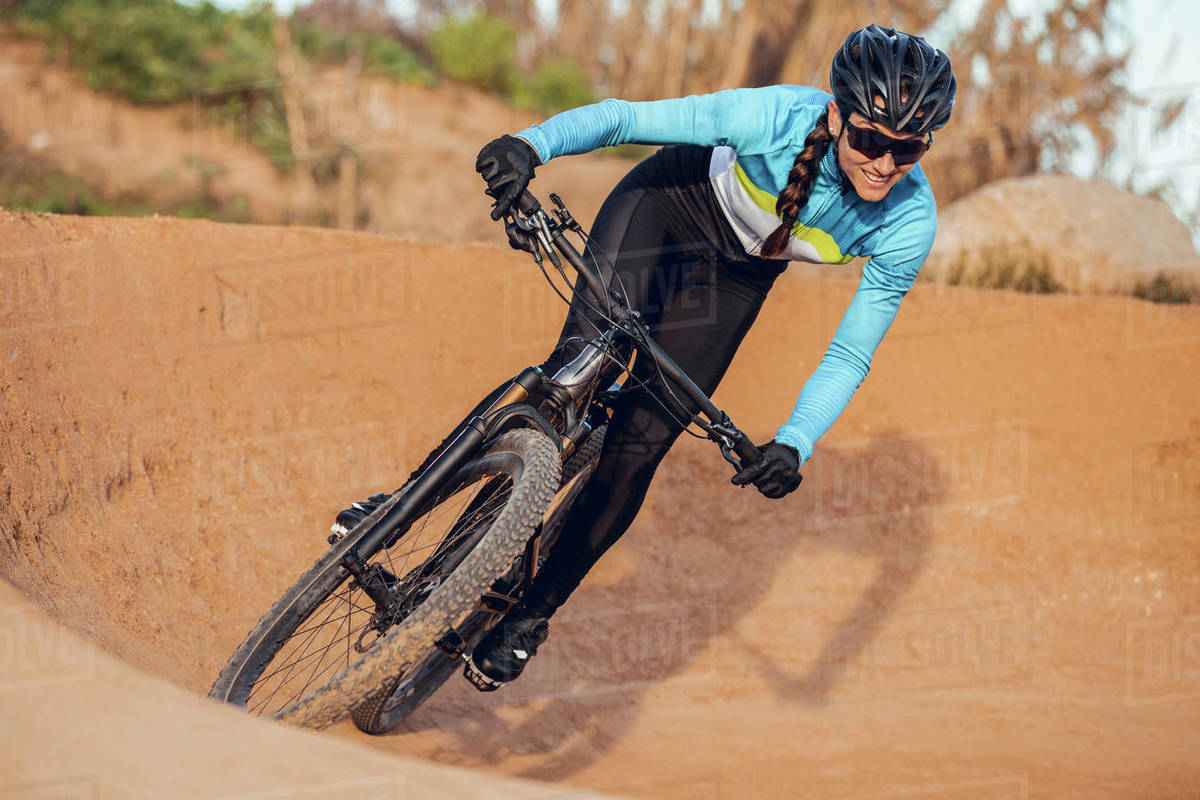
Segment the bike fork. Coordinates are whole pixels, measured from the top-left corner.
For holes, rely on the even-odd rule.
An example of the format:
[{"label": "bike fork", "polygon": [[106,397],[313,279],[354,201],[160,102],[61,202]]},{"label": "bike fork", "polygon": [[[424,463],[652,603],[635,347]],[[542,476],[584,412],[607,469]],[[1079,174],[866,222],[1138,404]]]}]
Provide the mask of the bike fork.
[{"label": "bike fork", "polygon": [[[397,533],[403,531],[402,524],[433,498],[438,489],[481,447],[490,432],[483,416],[475,416],[466,422],[458,435],[414,482],[412,486],[363,538],[360,545],[364,551],[370,552],[392,544]],[[531,367],[523,371],[503,394],[485,411],[485,415],[498,408],[520,402],[528,398],[532,389],[541,383],[541,371]]]}]

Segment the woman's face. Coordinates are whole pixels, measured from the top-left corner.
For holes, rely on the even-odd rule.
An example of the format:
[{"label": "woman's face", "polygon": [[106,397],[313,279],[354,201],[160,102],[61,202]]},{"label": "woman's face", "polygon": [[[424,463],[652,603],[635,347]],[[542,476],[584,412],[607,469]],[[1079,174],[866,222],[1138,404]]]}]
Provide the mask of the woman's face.
[{"label": "woman's face", "polygon": [[[844,129],[843,119],[835,101],[830,101],[828,108],[828,122],[834,136],[839,138],[838,147],[838,160],[841,168],[861,198],[873,202],[882,200],[896,183],[913,168],[914,164],[896,165],[890,151],[880,157],[871,159],[850,147]],[[869,120],[857,112],[851,112],[850,123],[856,127],[873,129],[897,140],[927,138],[927,134],[899,134],[883,125]]]}]

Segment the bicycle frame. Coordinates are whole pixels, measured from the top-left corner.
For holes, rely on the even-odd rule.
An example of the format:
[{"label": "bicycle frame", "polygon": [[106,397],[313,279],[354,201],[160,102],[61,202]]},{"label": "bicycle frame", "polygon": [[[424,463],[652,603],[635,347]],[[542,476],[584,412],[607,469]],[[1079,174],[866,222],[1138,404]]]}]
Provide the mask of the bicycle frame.
[{"label": "bicycle frame", "polygon": [[[657,343],[637,311],[628,307],[623,300],[610,289],[565,236],[567,230],[582,231],[557,195],[550,194],[556,206],[555,218],[545,213],[535,197],[526,190],[519,202],[520,213],[513,219],[518,228],[533,234],[555,267],[561,269],[560,255],[583,278],[594,298],[605,308],[614,325],[599,337],[591,341],[575,359],[556,374],[554,380],[567,387],[578,400],[589,391],[605,360],[604,345],[610,344],[617,332],[625,333],[636,349],[657,364],[658,368],[707,419],[696,416],[692,420],[721,446],[723,456],[737,469],[760,459],[761,452],[731,421]],[[542,266],[542,257],[535,246],[533,254],[536,263]]]},{"label": "bicycle frame", "polygon": [[[553,217],[546,213],[533,195],[525,191],[510,222],[537,239],[531,254],[540,268],[543,264],[543,252],[560,271],[564,259],[584,280],[594,299],[605,309],[613,325],[586,344],[578,355],[549,379],[537,367],[527,367],[483,414],[472,418],[454,440],[360,541],[369,546],[397,538],[404,533],[404,523],[432,499],[434,491],[487,441],[515,424],[528,424],[546,431],[566,455],[591,431],[582,406],[591,395],[611,358],[609,353],[618,336],[624,336],[642,356],[652,360],[667,380],[700,411],[692,420],[721,448],[722,456],[736,469],[758,461],[762,453],[731,421],[657,343],[637,311],[628,307],[606,284],[565,235],[567,231],[583,232],[556,194],[550,195],[557,208]],[[560,432],[527,400],[547,397],[554,399],[565,415]],[[342,564],[356,576],[359,565],[349,558]],[[629,369],[628,361],[620,367],[624,373]]]}]

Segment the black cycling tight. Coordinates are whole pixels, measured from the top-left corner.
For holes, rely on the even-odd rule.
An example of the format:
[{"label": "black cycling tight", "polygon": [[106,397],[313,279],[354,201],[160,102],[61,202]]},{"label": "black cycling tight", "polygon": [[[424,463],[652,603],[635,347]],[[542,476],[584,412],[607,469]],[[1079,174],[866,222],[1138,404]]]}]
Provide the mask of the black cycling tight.
[{"label": "black cycling tight", "polygon": [[[712,395],[785,262],[752,258],[730,244],[734,240],[712,194],[707,178],[708,148],[668,148],[640,163],[618,184],[602,206],[591,232],[594,245],[605,255],[598,266],[605,274],[612,263],[633,306],[639,309],[665,351],[702,390]],[[616,404],[597,469],[569,511],[562,531],[525,601],[536,614],[547,616],[565,601],[604,552],[627,530],[640,508],[658,465],[680,433],[687,417],[671,402],[672,415],[641,387],[622,393]],[[605,325],[577,300],[569,312],[557,346],[541,368],[550,376]],[[661,393],[661,382],[646,358],[636,360],[633,374]],[[482,412],[507,385],[507,380],[471,413]],[[576,287],[577,298],[588,292],[581,279]]]}]

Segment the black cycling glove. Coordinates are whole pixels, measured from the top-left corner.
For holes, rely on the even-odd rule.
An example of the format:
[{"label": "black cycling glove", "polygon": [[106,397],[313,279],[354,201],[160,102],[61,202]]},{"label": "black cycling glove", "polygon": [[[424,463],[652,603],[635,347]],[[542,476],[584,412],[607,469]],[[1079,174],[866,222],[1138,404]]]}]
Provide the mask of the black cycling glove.
[{"label": "black cycling glove", "polygon": [[493,220],[499,220],[512,212],[513,207],[534,176],[536,167],[542,163],[536,151],[525,141],[508,135],[504,135],[483,146],[477,157],[475,168],[488,184],[485,194],[495,199],[491,216]]},{"label": "black cycling glove", "polygon": [[765,496],[772,499],[782,498],[799,487],[802,477],[799,472],[799,455],[796,448],[773,440],[761,448],[762,456],[759,461],[742,468],[731,480],[734,485],[743,486],[752,483]]}]

